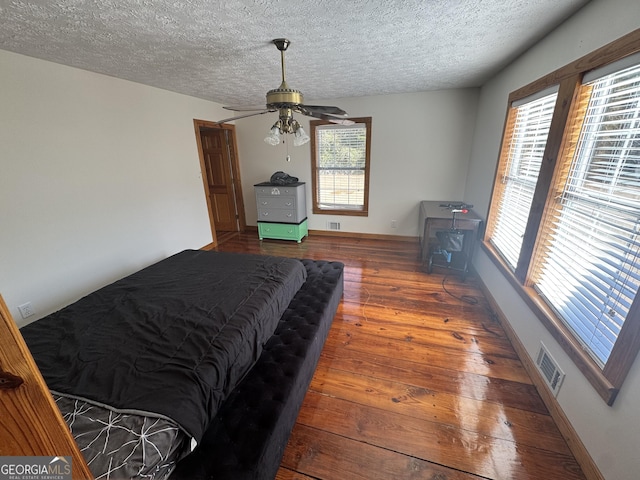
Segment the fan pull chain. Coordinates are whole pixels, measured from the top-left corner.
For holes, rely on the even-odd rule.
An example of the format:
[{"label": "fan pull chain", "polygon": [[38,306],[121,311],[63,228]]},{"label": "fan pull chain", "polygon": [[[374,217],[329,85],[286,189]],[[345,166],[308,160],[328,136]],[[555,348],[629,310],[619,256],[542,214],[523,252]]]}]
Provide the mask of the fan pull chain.
[{"label": "fan pull chain", "polygon": [[289,152],[289,142],[286,142],[283,138],[283,143],[287,144],[286,145],[286,148],[287,154],[285,158],[288,163],[289,161],[290,163],[291,159]]}]

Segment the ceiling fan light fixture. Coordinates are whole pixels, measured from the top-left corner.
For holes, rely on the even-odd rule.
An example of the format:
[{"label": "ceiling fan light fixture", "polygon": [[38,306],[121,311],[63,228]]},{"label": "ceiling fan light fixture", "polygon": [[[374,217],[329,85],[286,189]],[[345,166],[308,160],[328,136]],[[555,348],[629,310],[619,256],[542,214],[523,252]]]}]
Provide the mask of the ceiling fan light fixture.
[{"label": "ceiling fan light fixture", "polygon": [[264,141],[268,144],[274,146],[279,144],[281,140],[281,135],[288,134],[293,134],[294,137],[293,142],[294,146],[300,146],[310,141],[310,138],[297,120],[293,118],[292,113],[290,109],[281,109],[280,114],[280,118],[274,123]]},{"label": "ceiling fan light fixture", "polygon": [[264,139],[265,142],[270,145],[274,146],[279,144],[280,142],[280,130],[278,126],[277,125],[277,121],[271,129],[270,129],[269,133]]},{"label": "ceiling fan light fixture", "polygon": [[281,134],[285,133],[290,134],[294,133],[299,128],[299,124],[293,117],[293,113],[292,109],[288,108],[281,108],[279,111],[279,119],[276,123],[278,126]]},{"label": "ceiling fan light fixture", "polygon": [[295,131],[294,136],[294,141],[293,139],[294,146],[300,146],[305,144],[310,141],[310,138],[303,128],[299,125],[298,129]]}]

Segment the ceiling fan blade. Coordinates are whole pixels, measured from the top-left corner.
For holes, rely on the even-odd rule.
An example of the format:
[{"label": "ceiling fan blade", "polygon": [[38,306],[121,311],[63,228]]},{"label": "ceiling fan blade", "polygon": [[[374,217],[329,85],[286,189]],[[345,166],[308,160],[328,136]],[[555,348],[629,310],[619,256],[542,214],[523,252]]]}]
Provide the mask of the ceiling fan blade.
[{"label": "ceiling fan blade", "polygon": [[257,111],[266,109],[264,104],[261,105],[245,106],[223,106],[224,109],[241,112],[242,111]]},{"label": "ceiling fan blade", "polygon": [[333,123],[347,126],[355,123],[354,121],[346,118],[340,118],[324,114],[312,112],[310,113],[303,113],[306,115],[314,118],[318,118]]},{"label": "ceiling fan blade", "polygon": [[301,112],[306,114],[305,111],[318,113],[335,116],[345,117],[347,116],[347,112],[338,107],[332,106],[310,105],[297,105]]},{"label": "ceiling fan blade", "polygon": [[273,110],[262,110],[264,111],[255,112],[241,115],[228,118],[215,122],[216,124],[220,124],[240,119],[249,117],[263,114],[273,112]]},{"label": "ceiling fan blade", "polygon": [[356,123],[352,120],[348,119],[344,119],[329,117],[328,117],[324,119],[328,121],[330,121],[329,122],[346,126],[355,124]]},{"label": "ceiling fan blade", "polygon": [[294,109],[296,111],[310,117],[317,118],[328,121],[334,123],[344,125],[353,125],[355,122],[346,118],[342,118],[331,114],[327,114],[319,111],[311,110],[306,109],[306,105],[301,105],[302,108],[298,108]]}]

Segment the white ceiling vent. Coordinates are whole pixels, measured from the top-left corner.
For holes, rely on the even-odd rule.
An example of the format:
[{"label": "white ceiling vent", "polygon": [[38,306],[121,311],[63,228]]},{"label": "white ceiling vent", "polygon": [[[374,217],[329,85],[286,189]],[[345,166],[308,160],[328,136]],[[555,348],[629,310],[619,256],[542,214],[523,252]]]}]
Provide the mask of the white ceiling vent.
[{"label": "white ceiling vent", "polygon": [[536,360],[536,364],[541,373],[554,395],[556,397],[564,379],[565,374],[559,367],[556,361],[549,353],[545,345],[541,342],[540,349]]}]

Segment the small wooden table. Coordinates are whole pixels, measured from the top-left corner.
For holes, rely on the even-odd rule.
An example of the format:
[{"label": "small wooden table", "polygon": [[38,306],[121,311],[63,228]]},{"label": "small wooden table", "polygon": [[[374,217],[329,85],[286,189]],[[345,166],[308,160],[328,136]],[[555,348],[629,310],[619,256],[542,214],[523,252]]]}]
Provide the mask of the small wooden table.
[{"label": "small wooden table", "polygon": [[[434,249],[439,244],[436,235],[436,231],[446,231],[454,229],[464,233],[464,242],[462,250],[456,262],[434,262],[433,265],[462,271],[465,276],[469,265],[472,261],[475,243],[482,225],[483,219],[461,201],[421,201],[420,206],[419,224],[420,244],[420,259],[423,265],[428,262],[430,268]],[[459,206],[463,209],[468,209],[467,213],[455,213],[455,220],[452,210]]]}]

